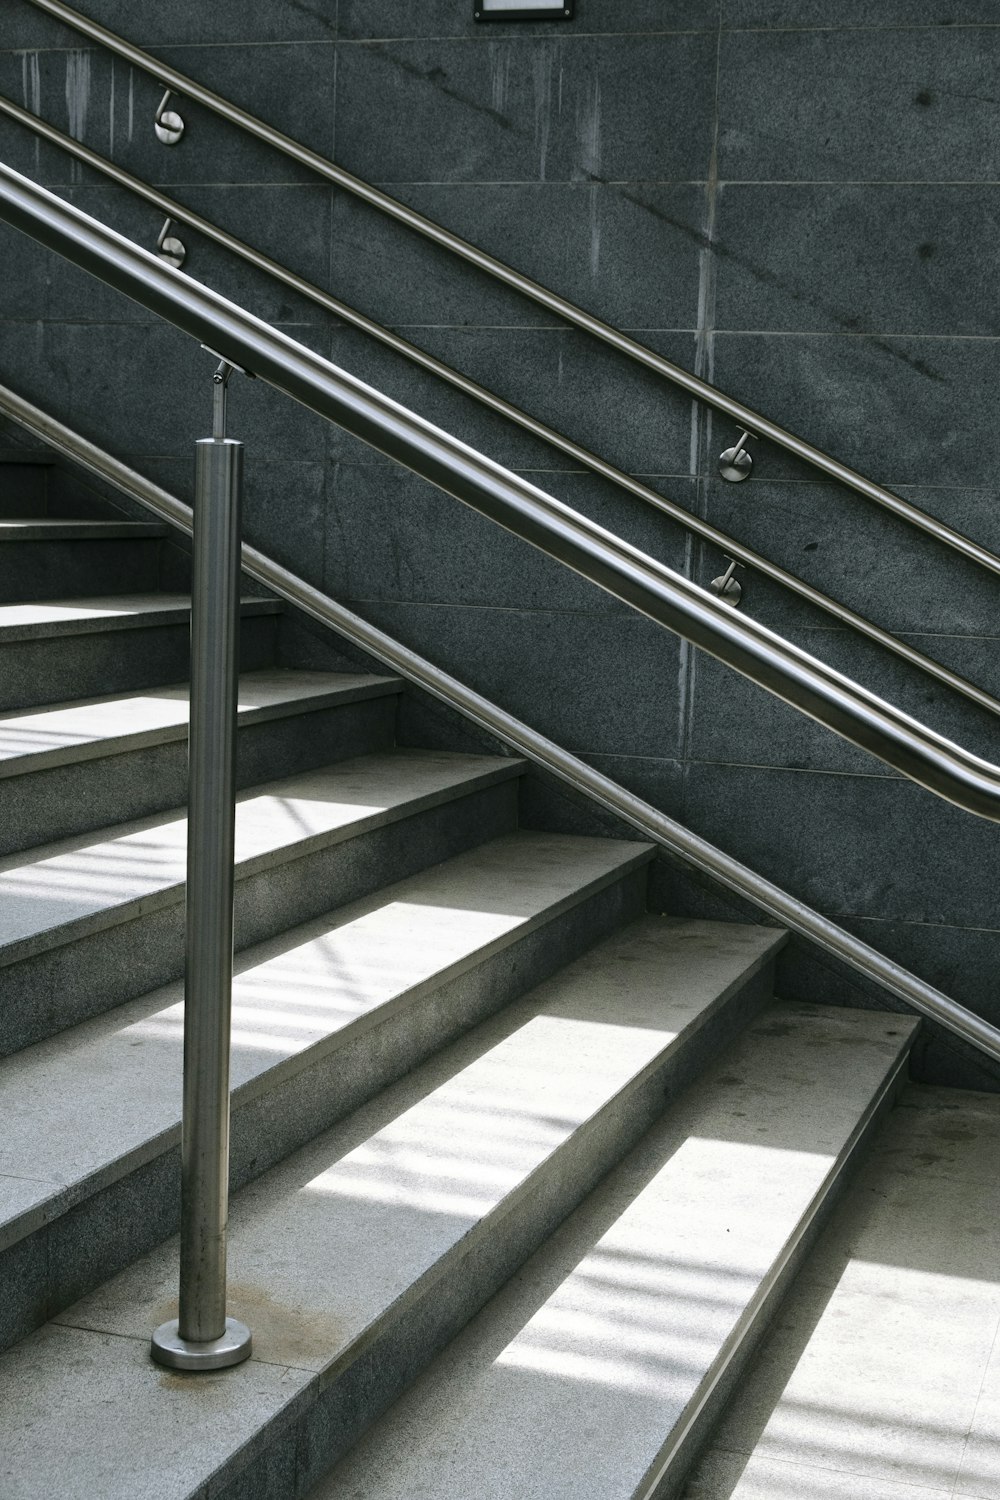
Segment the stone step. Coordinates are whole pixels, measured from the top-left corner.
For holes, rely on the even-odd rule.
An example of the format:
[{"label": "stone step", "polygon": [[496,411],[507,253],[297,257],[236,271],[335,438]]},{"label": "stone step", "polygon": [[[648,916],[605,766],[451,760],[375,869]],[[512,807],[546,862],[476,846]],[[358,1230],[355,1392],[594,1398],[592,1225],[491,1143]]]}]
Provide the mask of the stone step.
[{"label": "stone step", "polygon": [[107,520],[23,516],[15,518],[0,518],[0,600],[25,602],[50,600],[55,594],[107,596],[117,591],[155,590],[163,586],[161,541],[172,534],[163,524],[129,522],[126,518]]},{"label": "stone step", "polygon": [[[917,1022],[896,1015],[779,1004],[765,1012],[638,1146],[314,1491],[309,1500],[411,1500],[503,1500],[512,1495],[561,1500],[648,1500],[677,1494],[687,1469],[861,1151],[901,1082]],[[789,1476],[767,1496],[814,1492]]]},{"label": "stone step", "polygon": [[1000,1285],[997,1275],[997,1225],[1000,1220],[1000,1095],[910,1083],[845,1198],[804,1266],[687,1483],[683,1500],[770,1500],[771,1496],[803,1495],[817,1500],[993,1500],[1000,1492]]},{"label": "stone step", "polygon": [[[0,832],[0,855],[180,805],[187,795],[188,687],[174,685],[125,694],[116,694],[0,716],[0,779],[4,779],[5,817]],[[273,669],[244,674],[239,683],[237,780],[240,787],[392,745],[399,679],[357,674]]]},{"label": "stone step", "polygon": [[135,522],[124,519],[106,520],[30,516],[22,518],[0,518],[0,543],[64,541],[93,541],[147,539],[161,539],[173,534],[165,524],[153,522]]},{"label": "stone step", "polygon": [[[513,759],[441,752],[396,751],[363,757],[243,790],[236,799],[236,949],[258,942],[406,875],[516,827],[516,783],[524,764]],[[0,976],[5,1002],[0,1021],[0,1053],[10,1053],[180,976],[182,970],[187,821],[177,810],[107,830],[100,841],[84,835],[0,860]]]},{"label": "stone step", "polygon": [[[487,844],[242,954],[237,962],[233,1001],[233,1092],[232,1180],[239,1184],[258,1174],[610,931],[642,912],[649,847],[619,841],[522,832]],[[177,1229],[183,985],[176,984],[20,1053],[0,1063],[0,1282],[7,1290],[0,1306],[0,1348],[13,1341]]]},{"label": "stone step", "polygon": [[[151,1364],[149,1332],[175,1311],[176,1241],[157,1248],[0,1358],[0,1397],[9,1435],[0,1453],[4,1500],[101,1495],[103,1500],[254,1496],[266,1500],[300,1496],[541,1243],[658,1117],[665,1103],[763,1002],[780,932],[644,917],[470,1033],[233,1197],[230,1216],[230,1312],[252,1324],[255,1346],[250,1362],[220,1374],[174,1375]],[[897,1049],[882,1048],[882,1077],[891,1072]],[[839,1078],[837,1055],[827,1052],[829,1072]]]},{"label": "stone step", "polygon": [[[60,599],[0,605],[0,712],[179,682],[189,674],[190,598],[184,594],[144,593],[75,599]],[[284,611],[280,601],[248,597],[241,602],[241,669],[248,671],[270,666],[274,660],[276,619]],[[131,635],[142,630],[141,639]]]},{"label": "stone step", "polygon": [[0,431],[0,516],[15,518],[26,516],[44,517],[48,512],[48,479],[54,464],[53,456],[43,450],[23,449],[9,445],[4,439],[4,434]]}]

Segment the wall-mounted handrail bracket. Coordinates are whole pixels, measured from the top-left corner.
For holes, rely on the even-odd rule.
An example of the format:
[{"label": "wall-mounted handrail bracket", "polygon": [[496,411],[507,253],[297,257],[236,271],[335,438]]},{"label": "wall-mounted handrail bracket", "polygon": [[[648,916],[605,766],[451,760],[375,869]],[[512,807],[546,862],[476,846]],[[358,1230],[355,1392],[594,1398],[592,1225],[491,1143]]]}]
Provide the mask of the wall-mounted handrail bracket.
[{"label": "wall-mounted handrail bracket", "polygon": [[173,95],[173,90],[168,89],[161,100],[154,117],[154,129],[157,139],[165,145],[174,145],[179,142],[185,132],[185,121],[176,111],[165,108]]},{"label": "wall-mounted handrail bracket", "polygon": [[721,477],[731,482],[739,482],[749,477],[753,467],[753,459],[746,446],[749,441],[755,439],[755,433],[745,430],[735,445],[724,450],[719,457],[718,466]]},{"label": "wall-mounted handrail bracket", "polygon": [[710,585],[711,591],[717,595],[722,601],[734,607],[738,606],[742,598],[743,589],[741,583],[736,579],[735,574],[737,569],[743,570],[743,565],[727,557],[726,560],[729,565],[725,573],[713,579]]},{"label": "wall-mounted handrail bracket", "polygon": [[170,234],[171,225],[175,222],[169,216],[165,221],[157,240],[157,252],[159,257],[178,269],[185,263],[187,252],[184,243],[175,235]]}]

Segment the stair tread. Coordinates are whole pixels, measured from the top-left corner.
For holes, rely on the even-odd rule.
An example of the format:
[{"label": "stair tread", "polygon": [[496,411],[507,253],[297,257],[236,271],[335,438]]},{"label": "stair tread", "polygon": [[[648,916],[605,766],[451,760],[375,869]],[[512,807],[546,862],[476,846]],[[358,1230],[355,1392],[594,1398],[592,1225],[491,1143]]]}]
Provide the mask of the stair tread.
[{"label": "stair tread", "polygon": [[104,520],[40,517],[36,518],[0,518],[0,541],[102,540],[160,538],[170,535],[170,529],[161,523],[135,522],[124,520]]},{"label": "stair tread", "polygon": [[683,1492],[687,1500],[722,1495],[740,1500],[795,1494],[825,1500],[994,1500],[1000,1492],[1000,1344],[1000,1292],[996,1264],[996,1228],[1000,1211],[1000,1095],[912,1083],[905,1088],[851,1188],[788,1296]]},{"label": "stair tread", "polygon": [[916,1020],[868,1012],[778,1005],[765,1012],[507,1285],[330,1475],[311,1492],[310,1500],[344,1500],[360,1494],[395,1500],[419,1494],[430,1500],[501,1500],[513,1494],[572,1500],[584,1493],[620,1500],[653,1493],[662,1465],[725,1360],[730,1346],[864,1115],[917,1028]]},{"label": "stair tread", "polygon": [[[80,634],[107,629],[126,629],[149,625],[185,622],[190,616],[190,596],[184,594],[146,593],[4,604],[0,606],[0,642],[47,636]],[[245,595],[241,601],[241,614],[248,615],[280,613],[283,607],[280,601]]]},{"label": "stair tread", "polygon": [[[409,1316],[419,1317],[421,1296],[475,1261],[521,1203],[544,1214],[546,1192],[568,1161],[562,1147],[597,1128],[607,1109],[621,1109],[667,1055],[683,1047],[783,935],[757,927],[738,940],[731,928],[645,917],[434,1058],[234,1197],[230,1217],[230,1311],[254,1325],[255,1357],[238,1370],[192,1382],[159,1372],[148,1360],[148,1334],[173,1308],[176,1286],[176,1242],[147,1255],[0,1359],[0,1394],[15,1434],[0,1460],[10,1500],[51,1492],[56,1471],[73,1473],[74,1494],[96,1488],[106,1500],[146,1493],[152,1473],[162,1498],[198,1494],[226,1462],[252,1462],[254,1435],[267,1421],[296,1421],[318,1394]],[[58,1420],[60,1444],[40,1446],[32,1436]],[[157,1458],[171,1450],[169,1470]],[[171,1441],[181,1425],[185,1443]]]},{"label": "stair tread", "polygon": [[[104,837],[78,836],[0,860],[0,965],[14,962],[63,942],[70,932],[96,931],[178,898],[185,879],[187,818],[176,809],[105,831]],[[329,767],[247,788],[236,797],[236,877],[261,870],[305,849],[327,846],[464,792],[522,774],[523,763],[514,759],[450,752],[394,751],[346,760]]]},{"label": "stair tread", "polygon": [[[512,942],[563,908],[651,858],[652,849],[640,843],[523,832],[486,844],[238,956],[233,991],[232,1090],[258,1091],[302,1066],[305,1055],[329,1050],[368,1025],[381,1023],[425,987],[438,986]],[[0,1067],[0,1116],[7,1122],[0,1148],[0,1249],[179,1139],[184,985],[180,981],[4,1060]]]},{"label": "stair tread", "polygon": [[[43,769],[187,736],[189,685],[183,684],[92,698],[0,715],[0,777]],[[269,669],[240,675],[238,707],[241,722],[269,717],[286,707],[309,703],[316,707],[399,691],[400,679],[370,674]]]}]

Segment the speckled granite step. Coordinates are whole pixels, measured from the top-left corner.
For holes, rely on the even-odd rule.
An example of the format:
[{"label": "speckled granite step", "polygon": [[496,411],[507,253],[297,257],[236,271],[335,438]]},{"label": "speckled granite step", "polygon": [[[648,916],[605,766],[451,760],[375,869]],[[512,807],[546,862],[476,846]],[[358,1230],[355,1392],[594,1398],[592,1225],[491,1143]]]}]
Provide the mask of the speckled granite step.
[{"label": "speckled granite step", "polygon": [[0,1401],[10,1435],[0,1451],[0,1485],[7,1500],[60,1494],[61,1500],[205,1497],[287,1500],[301,1495],[581,1200],[659,1115],[665,1103],[758,1007],[770,986],[769,962],[783,938],[773,931],[645,917],[473,1031],[235,1196],[230,1215],[230,1308],[254,1327],[254,1356],[246,1365],[218,1375],[176,1376],[149,1362],[148,1335],[175,1305],[176,1242],[158,1248],[0,1358]]},{"label": "speckled granite step", "polygon": [[[187,678],[189,661],[190,599],[182,594],[142,593],[0,605],[0,712],[173,683]],[[284,606],[276,600],[247,597],[241,603],[240,665],[243,672],[270,666],[274,659],[274,629]]]},{"label": "speckled granite step", "polygon": [[869,1134],[893,1100],[918,1023],[907,1018],[853,1010],[777,1005],[767,1011],[657,1126],[311,1495],[309,1500],[413,1500],[504,1500],[513,1495],[559,1500],[656,1500],[677,1494],[687,1468]]},{"label": "speckled granite step", "polygon": [[[55,839],[161,811],[184,803],[187,784],[188,687],[172,685],[0,715],[0,778],[3,782],[4,817],[0,830],[0,856]],[[237,784],[244,786],[369,751],[392,747],[399,680],[365,674],[339,674],[272,669],[242,675],[239,686]]]},{"label": "speckled granite step", "polygon": [[[238,1183],[249,1180],[444,1045],[643,909],[647,845],[521,832],[486,844],[239,956],[234,984],[232,1177]],[[0,1278],[0,1348],[177,1229],[183,985],[178,983],[0,1062]]]},{"label": "speckled granite step", "polygon": [[[473,845],[516,827],[516,782],[524,764],[511,759],[439,752],[395,751],[368,756],[243,790],[236,804],[236,946],[240,949]],[[0,1052],[11,1052],[179,976],[183,963],[184,884],[186,869],[186,817],[175,811],[106,831],[103,839],[81,836],[0,860],[0,975],[5,1001],[0,1020]]]}]

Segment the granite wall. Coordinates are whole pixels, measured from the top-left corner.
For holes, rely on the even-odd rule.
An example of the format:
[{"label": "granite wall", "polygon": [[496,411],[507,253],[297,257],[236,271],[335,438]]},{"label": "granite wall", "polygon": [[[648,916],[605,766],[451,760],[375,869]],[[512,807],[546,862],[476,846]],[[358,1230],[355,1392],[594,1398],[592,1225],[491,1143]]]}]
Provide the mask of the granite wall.
[{"label": "granite wall", "polygon": [[[471,0],[218,0],[215,5],[88,0],[87,13],[523,270],[1000,552],[995,399],[999,321],[992,276],[1000,205],[1000,9],[989,0],[661,0],[579,0],[572,24],[473,24]],[[999,1022],[998,831],[932,798],[375,454],[258,385],[233,390],[232,429],[248,443],[248,535],[258,545],[873,943]],[[436,354],[998,694],[997,582],[762,443],[751,482],[733,487],[717,478],[716,457],[736,433],[676,391],[183,101],[186,135],[173,149],[156,142],[151,123],[162,89],[17,0],[6,0],[0,27],[0,90]],[[210,361],[187,340],[6,229],[0,233],[2,378],[181,494],[190,494],[190,441],[208,427]],[[661,518],[187,232],[188,270],[702,583],[716,576],[724,560]],[[995,724],[759,579],[746,578],[744,609],[992,759],[1000,758]],[[3,122],[0,156],[151,247],[163,216]],[[786,987],[836,1000],[850,994],[843,977],[798,957],[786,966]],[[949,1054],[933,1053],[929,1076],[977,1078]],[[706,899],[680,884],[674,898],[690,905]]]}]

